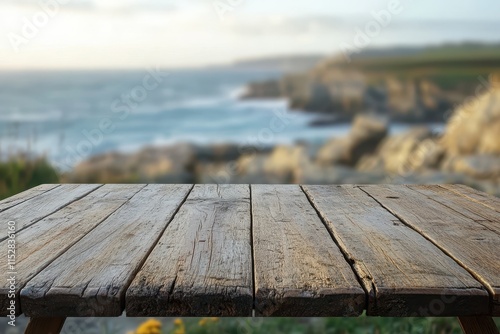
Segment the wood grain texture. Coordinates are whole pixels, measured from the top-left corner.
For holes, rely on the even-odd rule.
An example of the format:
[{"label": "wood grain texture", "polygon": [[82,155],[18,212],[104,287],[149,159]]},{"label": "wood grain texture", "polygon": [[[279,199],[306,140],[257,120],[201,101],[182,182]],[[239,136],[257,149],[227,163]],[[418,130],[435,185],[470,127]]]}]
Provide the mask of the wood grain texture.
[{"label": "wood grain texture", "polygon": [[45,318],[34,318],[30,319],[24,334],[59,334],[63,327],[64,323],[66,319],[65,317],[49,317]]},{"label": "wood grain texture", "polygon": [[260,316],[356,316],[362,313],[365,305],[366,296],[355,275],[300,187],[296,185],[252,185],[252,200],[255,284],[255,302],[256,314]]},{"label": "wood grain texture", "polygon": [[[19,232],[16,237],[17,248],[16,261],[16,282],[17,292],[16,296],[17,314],[21,313],[19,298],[19,290],[32,278],[55,259],[120,207],[146,185],[105,185],[79,200],[75,201],[49,216]],[[1,282],[0,287],[0,316],[7,316],[7,307],[10,302],[8,282]],[[0,243],[0,249],[7,249],[7,240]]]},{"label": "wood grain texture", "polygon": [[[14,221],[16,224],[16,233],[71,203],[85,196],[101,186],[102,185],[92,184],[79,185],[69,184],[67,185],[62,185],[51,190],[40,194],[4,211],[0,213],[0,222]],[[7,239],[7,229],[0,230],[0,241]]]},{"label": "wood grain texture", "polygon": [[494,210],[493,210],[456,193],[450,191],[438,185],[409,185],[408,188],[419,192],[431,200],[441,204],[454,211],[458,214],[464,216],[473,220],[477,223],[487,228],[500,236],[500,214]]},{"label": "wood grain texture", "polygon": [[125,291],[128,286],[190,190],[191,185],[148,185],[136,194],[115,212],[75,244],[27,283],[26,287],[21,290],[21,304],[25,315],[38,317],[51,316],[119,316],[124,308]]},{"label": "wood grain texture", "polygon": [[447,185],[445,184],[440,186],[450,191],[461,195],[465,197],[474,202],[487,207],[500,213],[500,198],[496,197],[463,185]]},{"label": "wood grain texture", "polygon": [[46,184],[44,185],[40,185],[36,187],[30,189],[0,201],[0,212],[4,211],[29,199],[55,188],[59,186],[58,184]]},{"label": "wood grain texture", "polygon": [[491,317],[487,316],[478,316],[472,317],[459,317],[459,321],[464,334],[499,334],[499,331],[495,323]]},{"label": "wood grain texture", "polygon": [[[17,291],[21,290],[16,303],[29,316],[35,317],[29,326],[31,332],[40,332],[40,325],[61,326],[63,316],[117,316],[126,308],[129,316],[250,316],[254,307],[257,315],[272,316],[357,316],[366,306],[370,315],[395,316],[459,316],[463,329],[473,333],[490,330],[482,315],[500,316],[500,215],[500,199],[461,185],[412,186],[390,185],[365,186],[197,185],[191,193],[191,185],[41,185],[0,202],[0,219],[5,222],[15,220],[17,229]],[[0,282],[0,315],[5,316],[8,286]],[[0,248],[6,248],[7,228],[0,232]],[[61,317],[50,324],[37,317]]]},{"label": "wood grain texture", "polygon": [[250,200],[249,185],[197,185],[186,200],[128,289],[126,299],[126,311],[128,316],[251,316],[253,299]]},{"label": "wood grain texture", "polygon": [[382,205],[403,221],[436,245],[463,267],[467,269],[474,277],[484,285],[491,295],[492,301],[491,310],[482,314],[500,315],[500,262],[498,258],[500,247],[500,240],[499,235],[473,220],[433,200],[421,193],[404,186],[383,185],[385,186],[362,186],[361,188],[373,197]]},{"label": "wood grain texture", "polygon": [[[353,186],[303,186],[305,191],[357,272],[369,294],[367,314],[382,316],[436,316],[482,314],[488,312],[489,302],[487,293],[480,283],[471,277],[469,273],[422,236],[404,224],[361,190]],[[405,197],[404,201],[411,201],[411,197]]]}]

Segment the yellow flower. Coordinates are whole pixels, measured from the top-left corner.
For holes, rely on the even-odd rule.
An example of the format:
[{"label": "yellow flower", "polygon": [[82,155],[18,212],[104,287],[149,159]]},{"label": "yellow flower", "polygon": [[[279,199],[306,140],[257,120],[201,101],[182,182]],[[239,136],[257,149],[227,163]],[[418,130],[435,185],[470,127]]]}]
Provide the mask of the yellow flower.
[{"label": "yellow flower", "polygon": [[210,323],[215,323],[219,321],[219,319],[220,318],[216,317],[205,318],[207,317],[200,319],[198,324],[200,325],[198,326],[205,326]]},{"label": "yellow flower", "polygon": [[141,324],[136,330],[135,333],[138,334],[159,334],[161,333],[162,323],[157,320],[153,319],[149,319]]},{"label": "yellow flower", "polygon": [[182,320],[183,319],[178,318],[174,320],[174,324],[176,328],[175,329],[173,333],[176,334],[184,334],[186,333],[186,329],[184,324]]}]

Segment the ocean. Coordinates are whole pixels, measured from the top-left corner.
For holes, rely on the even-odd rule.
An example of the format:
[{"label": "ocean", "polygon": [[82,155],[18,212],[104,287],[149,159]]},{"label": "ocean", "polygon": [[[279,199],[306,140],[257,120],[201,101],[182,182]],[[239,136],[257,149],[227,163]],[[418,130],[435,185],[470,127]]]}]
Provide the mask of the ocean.
[{"label": "ocean", "polygon": [[[110,151],[131,152],[146,146],[156,146],[184,142],[201,144],[224,143],[239,143],[251,145],[272,145],[280,143],[291,143],[301,140],[320,143],[332,137],[345,135],[349,131],[350,125],[337,125],[313,127],[309,124],[319,115],[288,110],[286,100],[240,100],[239,96],[248,82],[277,78],[283,74],[277,71],[231,68],[214,69],[121,71],[25,72],[0,72],[0,153],[2,158],[21,152],[38,156],[43,155],[60,167],[67,168],[93,155]],[[405,126],[396,127],[396,131],[403,130]]]}]

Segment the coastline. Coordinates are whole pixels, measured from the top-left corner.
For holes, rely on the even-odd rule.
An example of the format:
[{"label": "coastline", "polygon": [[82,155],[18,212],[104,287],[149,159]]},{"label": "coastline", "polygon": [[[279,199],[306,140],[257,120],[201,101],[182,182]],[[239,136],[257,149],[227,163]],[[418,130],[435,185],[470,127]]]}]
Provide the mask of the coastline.
[{"label": "coastline", "polygon": [[260,145],[229,144],[197,145],[186,143],[165,146],[145,147],[132,153],[111,152],[94,156],[80,163],[71,171],[63,174],[63,182],[82,183],[154,183],[292,183],[315,184],[361,183],[417,183],[421,184],[454,183],[465,184],[500,197],[500,160],[497,156],[467,155],[450,155],[442,142],[443,134],[437,134],[428,127],[412,127],[407,130],[391,135],[387,123],[379,119],[368,117],[357,117],[347,135],[334,138],[319,144],[303,141],[292,144]]}]

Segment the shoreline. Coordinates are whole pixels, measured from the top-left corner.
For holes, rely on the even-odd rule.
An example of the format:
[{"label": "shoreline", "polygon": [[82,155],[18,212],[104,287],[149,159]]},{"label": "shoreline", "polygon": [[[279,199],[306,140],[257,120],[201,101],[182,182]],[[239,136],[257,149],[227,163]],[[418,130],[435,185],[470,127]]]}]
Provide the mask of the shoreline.
[{"label": "shoreline", "polygon": [[[79,160],[71,166],[61,169],[61,172],[68,172],[78,164],[87,160],[92,160],[94,157],[109,154],[113,154],[132,155],[143,150],[155,149],[159,149],[181,145],[188,145],[200,150],[206,150],[215,147],[229,146],[230,147],[253,148],[257,150],[269,151],[280,146],[294,146],[298,145],[319,146],[333,139],[338,139],[347,135],[353,126],[353,122],[344,122],[322,126],[309,126],[309,131],[315,131],[319,128],[332,134],[330,135],[319,136],[316,138],[280,138],[276,141],[271,143],[259,143],[257,136],[244,138],[240,141],[226,141],[222,140],[218,141],[210,141],[204,140],[201,136],[197,139],[179,139],[161,140],[146,144],[131,144],[124,146],[101,151],[86,156]],[[436,135],[442,135],[446,124],[444,123],[419,123],[415,124],[409,123],[399,123],[395,122],[388,125],[388,134],[395,135],[409,131],[413,128],[418,127],[424,127],[428,128]],[[60,165],[57,160],[52,158],[48,154],[49,162],[55,165]],[[250,142],[250,139],[257,139],[256,142]],[[37,152],[31,152],[35,157]]]},{"label": "shoreline", "polygon": [[132,153],[110,152],[94,156],[76,165],[73,170],[63,174],[63,182],[80,183],[284,183],[323,184],[354,183],[461,183],[500,196],[500,166],[500,158],[492,155],[450,155],[442,143],[443,134],[436,134],[430,127],[414,126],[392,135],[386,122],[374,118],[357,117],[347,135],[333,138],[319,144],[301,141],[286,145],[258,145],[230,144],[196,145],[185,143],[164,146],[144,147]]}]

